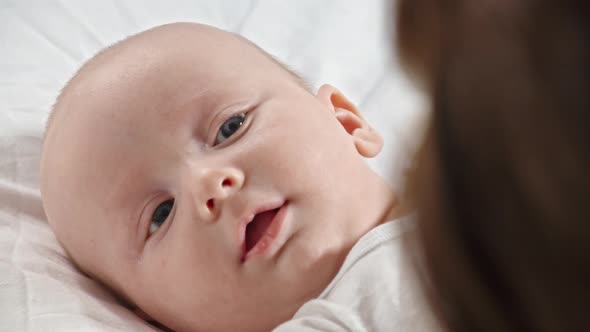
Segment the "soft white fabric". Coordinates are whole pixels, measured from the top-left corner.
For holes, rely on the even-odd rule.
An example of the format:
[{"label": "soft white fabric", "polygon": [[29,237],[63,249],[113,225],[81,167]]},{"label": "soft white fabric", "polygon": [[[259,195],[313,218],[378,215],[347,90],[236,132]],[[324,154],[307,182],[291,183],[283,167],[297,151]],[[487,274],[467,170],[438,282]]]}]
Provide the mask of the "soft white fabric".
[{"label": "soft white fabric", "polygon": [[97,284],[77,271],[67,259],[47,225],[40,201],[38,170],[44,124],[51,106],[60,89],[82,63],[102,48],[129,35],[160,24],[179,21],[194,21],[209,24],[242,34],[290,65],[308,79],[313,86],[326,82],[336,86],[358,105],[361,111],[385,137],[384,155],[368,162],[379,172],[388,177],[398,189],[408,152],[412,149],[417,125],[423,114],[421,100],[401,75],[390,47],[390,33],[386,19],[390,17],[384,9],[388,0],[300,0],[296,1],[252,0],[195,0],[173,1],[115,0],[93,1],[59,0],[2,0],[0,4],[0,331],[148,331],[152,329],[121,306]]},{"label": "soft white fabric", "polygon": [[435,331],[432,318],[416,286],[416,282],[409,263],[408,256],[404,251],[403,237],[412,227],[412,220],[408,218],[388,222],[375,228],[361,238],[347,256],[343,265],[336,276],[323,292],[315,299],[309,301],[300,308],[292,319],[276,328],[273,332],[308,332],[317,331],[334,332],[347,331],[362,332],[381,331],[430,332]]}]

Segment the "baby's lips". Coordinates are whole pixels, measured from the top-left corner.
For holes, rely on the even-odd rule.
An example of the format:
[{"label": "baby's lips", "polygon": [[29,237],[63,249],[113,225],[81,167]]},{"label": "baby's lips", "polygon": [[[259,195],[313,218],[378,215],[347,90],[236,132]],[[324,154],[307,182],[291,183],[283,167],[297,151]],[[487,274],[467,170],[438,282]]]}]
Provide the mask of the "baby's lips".
[{"label": "baby's lips", "polygon": [[266,231],[266,235],[268,235],[273,239],[277,237],[280,231],[281,227],[281,223],[277,222],[276,218],[280,217],[279,215],[286,206],[286,203],[285,205],[278,209],[273,218],[273,220],[270,225],[267,229]]},{"label": "baby's lips", "polygon": [[266,229],[262,237],[258,241],[246,254],[242,262],[247,261],[251,256],[256,256],[263,252],[272,245],[272,244],[278,237],[284,225],[284,221],[287,211],[288,201],[284,201],[281,205],[274,208],[275,212],[273,216],[270,225]]}]

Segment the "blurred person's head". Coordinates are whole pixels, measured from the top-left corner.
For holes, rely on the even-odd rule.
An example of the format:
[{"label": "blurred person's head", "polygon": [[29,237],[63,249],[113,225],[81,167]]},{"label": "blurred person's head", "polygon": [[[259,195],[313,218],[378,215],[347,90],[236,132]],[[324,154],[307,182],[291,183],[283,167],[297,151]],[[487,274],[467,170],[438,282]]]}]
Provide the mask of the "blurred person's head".
[{"label": "blurred person's head", "polygon": [[397,44],[404,64],[430,96],[433,112],[409,187],[419,211],[419,240],[427,290],[435,311],[450,331],[580,331],[586,329],[590,279],[590,177],[586,174],[590,167],[590,42],[590,17],[587,4],[582,1],[402,0],[397,8],[398,26]]}]

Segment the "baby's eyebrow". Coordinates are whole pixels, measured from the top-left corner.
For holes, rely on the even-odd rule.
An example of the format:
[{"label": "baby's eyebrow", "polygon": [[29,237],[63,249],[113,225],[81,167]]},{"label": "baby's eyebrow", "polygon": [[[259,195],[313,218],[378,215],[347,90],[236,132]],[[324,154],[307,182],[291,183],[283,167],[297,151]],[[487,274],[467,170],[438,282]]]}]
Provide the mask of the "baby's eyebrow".
[{"label": "baby's eyebrow", "polygon": [[204,132],[207,128],[207,123],[211,121],[211,116],[217,106],[215,100],[212,96],[214,91],[210,87],[193,93],[188,96],[176,102],[172,108],[172,112],[178,112],[182,113],[181,122],[185,123],[188,122],[192,123],[194,128],[199,132]]},{"label": "baby's eyebrow", "polygon": [[137,207],[137,212],[131,213],[132,217],[131,222],[128,222],[128,230],[131,235],[135,241],[132,241],[137,244],[133,248],[140,252],[141,245],[143,241],[139,235],[143,233],[140,228],[142,225],[142,219],[144,211],[147,207],[142,204],[137,204],[138,208]]},{"label": "baby's eyebrow", "polygon": [[142,237],[143,232],[142,228],[145,223],[142,223],[142,219],[147,211],[148,204],[155,197],[149,195],[150,189],[144,185],[137,186],[137,183],[143,184],[147,182],[142,179],[142,172],[138,171],[128,170],[126,173],[134,174],[133,178],[129,175],[122,181],[117,184],[117,188],[111,197],[105,208],[109,208],[117,219],[117,223],[122,224],[119,229],[126,233],[126,247],[131,248],[134,255],[139,255],[144,241]]},{"label": "baby's eyebrow", "polygon": [[141,236],[142,232],[141,230],[142,224],[142,213],[144,205],[140,203],[133,202],[123,209],[115,212],[118,217],[115,222],[119,224],[119,230],[125,233],[124,237],[126,244],[123,246],[131,250],[134,258],[140,255],[143,241]]}]

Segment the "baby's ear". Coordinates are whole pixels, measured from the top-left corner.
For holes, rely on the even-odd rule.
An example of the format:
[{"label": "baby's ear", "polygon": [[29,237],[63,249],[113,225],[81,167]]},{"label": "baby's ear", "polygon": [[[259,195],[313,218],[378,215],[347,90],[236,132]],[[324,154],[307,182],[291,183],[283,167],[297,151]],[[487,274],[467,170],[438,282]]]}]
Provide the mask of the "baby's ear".
[{"label": "baby's ear", "polygon": [[369,126],[368,122],[360,115],[355,105],[348,100],[341,92],[332,86],[328,85],[322,85],[318,90],[316,98],[331,110],[333,111],[337,119],[348,134],[352,136],[357,151],[364,157],[371,158],[379,154],[383,146],[383,139],[379,133]]}]

